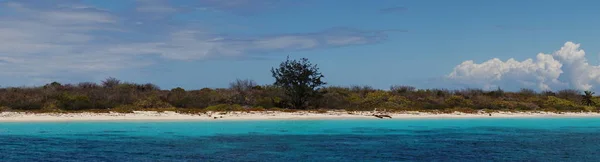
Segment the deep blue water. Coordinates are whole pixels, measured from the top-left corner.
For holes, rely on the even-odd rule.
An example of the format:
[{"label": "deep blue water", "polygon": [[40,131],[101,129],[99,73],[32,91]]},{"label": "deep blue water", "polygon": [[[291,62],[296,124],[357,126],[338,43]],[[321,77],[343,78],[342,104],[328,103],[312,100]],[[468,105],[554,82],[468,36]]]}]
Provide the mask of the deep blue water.
[{"label": "deep blue water", "polygon": [[598,161],[600,157],[600,118],[539,118],[537,119],[440,119],[398,120],[318,120],[278,121],[220,121],[172,122],[58,122],[34,123],[0,123],[0,161]]}]

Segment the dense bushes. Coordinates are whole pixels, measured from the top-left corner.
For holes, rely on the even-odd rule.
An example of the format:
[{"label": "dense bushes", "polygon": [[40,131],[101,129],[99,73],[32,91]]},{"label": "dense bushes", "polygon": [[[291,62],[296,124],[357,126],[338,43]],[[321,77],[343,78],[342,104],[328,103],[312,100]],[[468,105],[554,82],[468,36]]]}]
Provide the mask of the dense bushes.
[{"label": "dense bushes", "polygon": [[541,93],[528,89],[523,89],[517,92],[506,92],[501,89],[486,91],[479,89],[451,90],[441,89],[419,89],[409,86],[397,85],[391,86],[389,90],[381,90],[366,86],[336,87],[338,86],[325,87],[324,77],[317,66],[310,63],[307,59],[293,60],[288,60],[281,63],[279,67],[271,70],[276,82],[272,85],[259,85],[251,80],[237,80],[231,83],[229,88],[205,88],[198,90],[186,90],[179,87],[168,90],[162,90],[154,84],[140,84],[124,82],[112,77],[105,80],[98,84],[91,82],[84,82],[76,84],[64,84],[53,82],[40,87],[0,88],[0,111],[16,110],[27,111],[106,111],[129,112],[136,110],[176,110],[180,112],[261,110],[268,109],[292,111],[284,108],[305,109],[320,109],[371,110],[375,109],[396,110],[427,110],[443,112],[459,110],[472,112],[479,110],[535,111],[540,110],[563,111],[589,111],[596,110],[600,105],[600,99],[596,97],[589,91],[582,93],[576,90],[562,90],[557,92],[545,91]]},{"label": "dense bushes", "polygon": [[[40,87],[0,88],[0,110],[35,111],[70,111],[95,110],[129,112],[134,110],[173,109],[184,111],[198,110],[205,111],[232,111],[289,108],[289,101],[282,88],[271,85],[258,85],[250,80],[238,80],[232,83],[229,88],[190,90],[179,88],[168,90],[163,90],[152,84],[139,84],[122,82],[112,77],[99,84],[86,82],[73,85],[54,82]],[[578,91],[572,90],[564,90],[556,92],[546,92],[538,93],[532,90],[524,89],[517,92],[506,92],[500,89],[489,91],[474,89],[457,90],[453,91],[441,89],[418,89],[408,86],[393,86],[388,90],[380,90],[365,86],[340,87],[335,86],[321,88],[318,92],[320,97],[309,101],[308,109],[317,109],[373,110],[374,108],[392,110],[438,110],[442,112],[458,110],[479,110],[483,109],[492,110],[529,111],[547,110],[566,111],[586,111],[595,110],[600,104],[600,98],[587,96]]]}]

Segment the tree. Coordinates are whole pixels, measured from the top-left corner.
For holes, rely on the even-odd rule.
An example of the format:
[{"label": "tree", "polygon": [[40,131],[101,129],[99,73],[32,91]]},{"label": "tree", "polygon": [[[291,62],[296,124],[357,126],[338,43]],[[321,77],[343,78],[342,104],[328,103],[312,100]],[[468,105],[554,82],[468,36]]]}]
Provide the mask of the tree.
[{"label": "tree", "polygon": [[303,109],[307,108],[309,100],[318,97],[318,91],[320,87],[326,84],[326,83],[322,81],[323,75],[319,72],[319,68],[315,65],[311,64],[305,57],[299,60],[290,60],[288,56],[286,61],[280,64],[279,69],[271,68],[272,75],[276,80],[274,85],[281,87],[284,91],[286,96],[287,96],[292,108],[297,109]]},{"label": "tree", "polygon": [[102,86],[106,88],[113,88],[119,85],[120,83],[121,85],[121,81],[115,78],[111,77],[108,78],[103,81],[102,82]]},{"label": "tree", "polygon": [[245,79],[246,80],[236,79],[236,81],[231,83],[230,84],[230,90],[235,91],[234,100],[237,104],[246,105],[250,105],[252,104],[250,100],[251,100],[252,90],[258,85],[253,80]]},{"label": "tree", "polygon": [[594,92],[588,91],[584,91],[584,95],[582,95],[582,103],[587,106],[591,106],[595,104],[593,100],[592,100]]},{"label": "tree", "polygon": [[179,87],[171,89],[167,96],[167,101],[172,105],[179,108],[183,108],[187,107],[189,102],[190,102],[190,99],[187,94],[185,89],[181,88],[182,87]]}]

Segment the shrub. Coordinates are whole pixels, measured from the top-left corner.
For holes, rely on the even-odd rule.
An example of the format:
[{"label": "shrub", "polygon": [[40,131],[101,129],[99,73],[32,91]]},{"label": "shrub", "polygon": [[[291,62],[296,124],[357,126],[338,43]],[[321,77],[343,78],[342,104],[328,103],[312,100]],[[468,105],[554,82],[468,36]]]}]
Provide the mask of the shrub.
[{"label": "shrub", "polygon": [[13,110],[9,107],[5,106],[0,106],[0,112],[9,112]]},{"label": "shrub", "polygon": [[266,111],[266,109],[262,107],[250,107],[252,108],[247,108],[246,111]]},{"label": "shrub", "polygon": [[106,88],[112,88],[118,86],[121,82],[121,81],[115,78],[111,77],[108,78],[103,81],[102,82],[102,86]]},{"label": "shrub", "polygon": [[563,90],[560,90],[556,95],[556,97],[563,99],[569,100],[573,102],[580,102],[581,100],[581,92],[577,90],[567,89]]},{"label": "shrub", "polygon": [[496,90],[490,91],[486,93],[486,95],[496,98],[503,97],[505,94],[504,90],[503,90],[499,88]]},{"label": "shrub", "polygon": [[168,95],[167,98],[168,103],[176,107],[183,108],[189,107],[188,106],[189,102],[190,104],[191,99],[183,88],[178,87],[171,90]]},{"label": "shrub", "polygon": [[109,110],[119,113],[132,113],[137,109],[136,106],[132,105],[120,105],[112,109]]},{"label": "shrub", "polygon": [[508,101],[496,100],[492,102],[490,107],[489,107],[490,109],[499,110],[513,110],[517,108],[517,105],[518,103],[512,101]]},{"label": "shrub", "polygon": [[455,95],[453,95],[446,99],[445,100],[446,105],[450,107],[450,108],[459,107],[468,107],[472,106],[472,101],[468,100],[461,96]]},{"label": "shrub", "polygon": [[61,104],[58,101],[54,100],[49,100],[51,101],[47,101],[42,105],[44,106],[40,109],[47,112],[57,112],[61,111],[60,108],[59,104]]},{"label": "shrub", "polygon": [[342,109],[347,108],[352,106],[352,102],[348,99],[349,95],[351,92],[347,89],[339,87],[328,87],[324,89],[323,90],[323,97],[318,101],[320,106],[323,107],[331,109]]},{"label": "shrub", "polygon": [[172,108],[174,107],[170,104],[159,99],[158,97],[154,96],[153,96],[148,97],[148,98],[136,101],[133,105],[136,108]]},{"label": "shrub", "polygon": [[365,108],[369,108],[373,109],[374,108],[394,108],[398,106],[398,105],[394,103],[389,101],[389,100],[391,96],[388,92],[384,91],[377,91],[373,92],[369,92],[363,100],[360,105],[361,107]]},{"label": "shrub", "polygon": [[[234,92],[234,94],[233,99],[236,104],[246,105],[250,105],[254,104],[253,97],[253,93],[257,87],[257,83],[252,80],[247,79],[243,80],[239,79],[236,79],[236,81],[231,83],[229,89]],[[258,88],[260,88],[259,85]]]},{"label": "shrub", "polygon": [[548,97],[544,104],[545,107],[549,107],[554,108],[558,110],[574,110],[583,109],[583,107],[582,106],[578,106],[574,103],[571,101],[564,99],[552,96],[548,96]]},{"label": "shrub", "polygon": [[537,95],[537,94],[534,90],[530,89],[526,89],[525,88],[521,89],[518,93],[520,95],[524,97],[531,97]]},{"label": "shrub", "polygon": [[518,102],[517,107],[517,109],[522,110],[536,110],[540,109],[539,105],[535,104],[536,103],[524,102]]},{"label": "shrub", "polygon": [[395,85],[390,87],[390,91],[393,93],[400,94],[404,94],[408,93],[413,92],[417,89],[416,88],[411,86]]},{"label": "shrub", "polygon": [[24,110],[38,110],[42,108],[43,104],[42,105],[42,100],[38,98],[22,98],[24,99],[20,99],[7,104],[5,105],[13,109]]},{"label": "shrub", "polygon": [[[481,96],[482,96],[486,93],[481,89],[466,89],[462,90],[459,90],[454,92],[455,95],[459,95],[469,99]],[[448,91],[447,93],[446,91],[445,95],[437,95],[440,97],[445,97],[449,95]]]},{"label": "shrub", "polygon": [[275,108],[268,109],[272,111],[287,112],[297,112],[300,110],[294,109],[285,109],[275,107]]},{"label": "shrub", "polygon": [[350,90],[351,90],[352,93],[357,93],[359,96],[364,97],[369,93],[371,92],[375,92],[377,90],[370,86],[360,86],[354,85],[356,86],[351,86]]},{"label": "shrub", "polygon": [[98,88],[101,87],[96,84],[97,83],[90,82],[84,82],[77,84],[78,89],[79,88],[86,89],[91,89]]},{"label": "shrub", "polygon": [[316,111],[316,113],[323,114],[329,112],[326,110],[320,109]]},{"label": "shrub", "polygon": [[90,100],[88,96],[82,95],[71,94],[65,93],[59,97],[58,104],[60,108],[67,110],[77,110],[90,109],[94,108],[94,106]]},{"label": "shrub", "polygon": [[[186,90],[182,88],[175,88],[171,90],[160,90],[157,85],[149,84],[123,83],[113,78],[109,78],[102,83],[102,87],[92,82],[85,82],[73,85],[55,82],[38,87],[16,87],[0,88],[0,106],[4,110],[46,112],[77,111],[85,111],[104,112],[108,110],[124,112],[130,112],[134,110],[168,110],[186,112],[202,112],[208,110],[226,111],[239,110],[256,110],[261,111],[265,109],[285,111],[294,111],[289,109],[278,109],[277,107],[289,108],[286,101],[290,101],[284,93],[284,89],[271,85],[258,86],[250,81],[240,81],[228,89],[216,89],[204,88],[200,90]],[[320,89],[317,93],[321,98],[311,98],[307,103],[309,109],[316,110],[322,108],[330,109],[361,110],[372,110],[376,108],[391,110],[450,111],[457,109],[468,109],[479,110],[483,109],[502,110],[538,110],[561,111],[585,111],[596,110],[600,105],[600,98],[590,93],[585,98],[588,102],[582,102],[582,96],[577,90],[563,90],[556,93],[548,91],[539,94],[529,89],[523,89],[517,92],[505,92],[501,90],[486,91],[479,89],[469,89],[453,91],[441,89],[417,89],[406,86],[392,86],[389,91],[379,90],[366,86],[342,87],[331,86]],[[254,108],[244,108],[240,105],[256,107]]]},{"label": "shrub", "polygon": [[232,105],[226,104],[220,104],[216,105],[210,106],[204,109],[206,111],[244,111],[245,109],[241,106],[236,104]]}]

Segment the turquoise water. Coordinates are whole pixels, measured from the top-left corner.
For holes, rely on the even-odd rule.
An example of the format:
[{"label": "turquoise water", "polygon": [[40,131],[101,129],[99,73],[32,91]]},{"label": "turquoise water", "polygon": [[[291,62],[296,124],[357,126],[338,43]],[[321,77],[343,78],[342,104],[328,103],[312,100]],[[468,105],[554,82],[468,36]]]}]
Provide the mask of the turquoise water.
[{"label": "turquoise water", "polygon": [[217,121],[133,122],[55,122],[21,123],[0,123],[0,161],[504,161],[595,161],[600,158],[600,118],[537,118],[535,119],[430,119],[408,120],[304,120],[270,121]]}]

